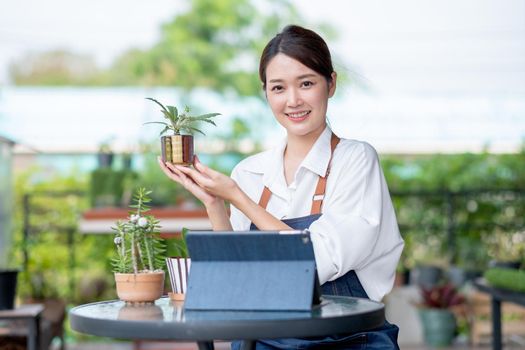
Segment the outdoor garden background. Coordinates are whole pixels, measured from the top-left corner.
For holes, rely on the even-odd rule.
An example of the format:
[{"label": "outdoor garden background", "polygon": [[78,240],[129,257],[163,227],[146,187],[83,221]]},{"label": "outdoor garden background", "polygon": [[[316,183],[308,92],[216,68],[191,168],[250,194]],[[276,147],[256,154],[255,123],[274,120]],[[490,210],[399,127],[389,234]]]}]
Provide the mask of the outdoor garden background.
[{"label": "outdoor garden background", "polygon": [[[153,205],[193,209],[201,205],[162,174],[155,162],[159,149],[157,128],[142,124],[158,118],[156,107],[143,99],[150,96],[177,106],[187,104],[197,112],[221,112],[216,128],[205,128],[207,137],[197,137],[197,151],[204,163],[227,174],[240,159],[271,146],[282,134],[267,107],[256,75],[258,56],[266,42],[287,23],[298,23],[320,31],[334,49],[334,58],[341,82],[329,113],[331,125],[340,136],[366,140],[378,149],[406,245],[398,269],[401,283],[408,283],[409,272],[422,265],[438,266],[445,271],[461,269],[468,277],[481,276],[492,260],[525,261],[525,70],[524,20],[505,27],[503,19],[490,19],[487,13],[501,5],[505,13],[524,11],[523,4],[517,1],[481,1],[485,33],[469,32],[451,47],[478,42],[469,57],[433,56],[429,47],[443,45],[454,39],[454,15],[445,27],[419,35],[406,33],[428,61],[420,66],[400,51],[392,51],[393,58],[403,62],[401,71],[388,71],[388,64],[368,76],[367,63],[345,58],[345,32],[325,16],[315,17],[308,2],[231,0],[174,1],[172,16],[162,22],[157,40],[147,47],[127,49],[103,67],[89,54],[59,48],[30,52],[9,61],[8,74],[0,88],[0,136],[7,138],[0,157],[1,203],[9,218],[2,225],[3,264],[22,269],[17,293],[19,300],[63,298],[71,305],[115,298],[110,262],[114,249],[112,235],[79,234],[78,219],[89,208],[108,206],[127,207],[131,192],[140,185],[152,189]],[[413,8],[412,16],[429,16],[438,2],[427,0],[423,6],[404,0],[395,6]],[[451,9],[463,15],[476,10],[474,1],[462,3],[448,2]],[[100,168],[96,157],[104,150],[115,154],[111,168]],[[388,18],[378,0],[368,14]],[[23,33],[22,29],[10,32],[0,24],[0,39]],[[376,42],[368,42],[370,51],[390,43],[383,37]],[[395,79],[415,82],[411,89],[395,83]],[[69,342],[83,339],[79,334],[67,333]],[[433,70],[444,59],[449,64]],[[381,86],[381,72],[388,76]],[[151,11],[162,11],[152,4]],[[350,1],[348,11],[357,4]]]}]

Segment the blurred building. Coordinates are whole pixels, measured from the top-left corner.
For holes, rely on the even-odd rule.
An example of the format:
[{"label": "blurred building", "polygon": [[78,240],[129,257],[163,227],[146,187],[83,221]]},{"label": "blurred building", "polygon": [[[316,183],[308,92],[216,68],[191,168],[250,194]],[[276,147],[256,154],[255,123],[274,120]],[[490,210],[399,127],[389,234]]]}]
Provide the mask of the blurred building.
[{"label": "blurred building", "polygon": [[[115,153],[129,152],[140,153],[141,145],[158,143],[160,125],[144,125],[145,122],[163,120],[156,106],[143,98],[153,96],[168,104],[183,105],[180,92],[173,88],[112,87],[108,88],[52,87],[8,87],[3,89],[0,101],[0,131],[18,142],[15,152],[15,172],[38,163],[41,171],[67,171],[73,169],[88,171],[96,167],[96,153],[101,144],[109,142]],[[370,143],[382,154],[454,153],[471,152],[515,153],[520,151],[525,137],[525,98],[519,94],[447,94],[427,95],[384,93],[379,94],[341,89],[331,101],[328,112],[329,121],[334,131],[342,137],[362,140]],[[229,98],[213,92],[201,90],[193,93],[189,103],[199,108],[198,112],[216,111],[223,114],[216,119],[217,127],[205,127],[206,137],[196,135],[197,153],[220,154],[225,150],[225,141],[232,133],[231,118],[240,117],[249,125],[252,133],[238,144],[241,152],[251,151],[257,141],[266,149],[277,143],[285,134],[276,122],[265,101],[256,98],[246,99]]]}]

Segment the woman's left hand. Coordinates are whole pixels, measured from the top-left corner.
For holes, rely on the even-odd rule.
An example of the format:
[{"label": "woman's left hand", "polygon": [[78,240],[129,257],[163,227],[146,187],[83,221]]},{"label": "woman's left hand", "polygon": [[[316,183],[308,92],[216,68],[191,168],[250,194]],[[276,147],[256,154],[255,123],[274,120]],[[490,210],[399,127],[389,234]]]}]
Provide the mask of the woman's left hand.
[{"label": "woman's left hand", "polygon": [[196,154],[194,157],[194,168],[177,165],[175,165],[176,169],[188,176],[198,185],[209,193],[225,200],[231,201],[235,194],[239,188],[234,180],[227,176],[208,167],[201,163]]}]

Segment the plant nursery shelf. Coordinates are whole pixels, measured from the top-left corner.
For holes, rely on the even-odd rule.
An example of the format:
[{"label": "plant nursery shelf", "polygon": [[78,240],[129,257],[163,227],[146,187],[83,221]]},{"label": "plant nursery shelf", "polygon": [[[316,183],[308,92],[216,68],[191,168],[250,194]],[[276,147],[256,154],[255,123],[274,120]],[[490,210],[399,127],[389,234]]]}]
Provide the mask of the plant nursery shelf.
[{"label": "plant nursery shelf", "polygon": [[[179,234],[183,228],[187,228],[191,230],[207,230],[211,229],[211,224],[205,210],[184,210],[179,208],[167,207],[161,208],[153,208],[146,213],[160,219],[161,235]],[[97,208],[89,210],[83,213],[79,223],[79,231],[84,234],[108,234],[115,232],[110,228],[115,226],[115,222],[120,219],[124,219],[129,216],[130,209],[122,208],[107,207],[105,208]]]}]

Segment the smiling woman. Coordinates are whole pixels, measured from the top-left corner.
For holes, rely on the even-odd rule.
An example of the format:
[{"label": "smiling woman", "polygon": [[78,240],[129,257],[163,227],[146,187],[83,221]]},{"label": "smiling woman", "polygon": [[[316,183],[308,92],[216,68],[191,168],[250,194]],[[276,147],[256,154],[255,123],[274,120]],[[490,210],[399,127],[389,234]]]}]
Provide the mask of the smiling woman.
[{"label": "smiling woman", "polygon": [[[259,71],[259,75],[269,104],[276,119],[287,131],[288,141],[287,150],[284,155],[289,161],[285,163],[285,177],[288,184],[292,183],[297,169],[310,147],[326,128],[326,116],[328,105],[328,99],[335,94],[337,75],[332,66],[330,51],[322,38],[301,27],[290,27],[288,35],[278,36],[268,44],[262,54]],[[293,149],[294,145],[300,145],[297,149]]]},{"label": "smiling woman", "polygon": [[265,91],[271,109],[278,122],[287,130],[289,138],[298,137],[303,139],[310,138],[314,141],[320,135],[326,126],[327,100],[334,95],[336,84],[336,76],[335,72],[327,79],[299,61],[279,52],[269,63],[266,69],[266,74],[268,81]]},{"label": "smiling woman", "polygon": [[[269,104],[279,123],[287,130],[290,138],[290,130],[286,127],[296,124],[303,128],[296,131],[301,135],[310,134],[315,139],[320,135],[326,124],[327,100],[334,95],[336,84],[336,74],[332,65],[330,52],[325,42],[318,36],[310,36],[298,26],[292,40],[282,36],[273,40],[262,53],[259,71],[259,75]],[[308,46],[315,46],[316,50],[310,50]],[[285,124],[290,120],[293,124]]]},{"label": "smiling woman", "polygon": [[[338,138],[326,124],[328,100],[335,94],[337,75],[333,69],[330,53],[324,40],[315,32],[295,25],[286,27],[268,43],[262,54],[259,71],[267,101],[276,119],[286,131],[286,138],[276,148],[246,158],[235,167],[230,178],[204,165],[196,157],[192,168],[159,161],[159,165],[168,177],[181,185],[203,202],[214,230],[272,230],[309,229],[314,249],[318,276],[325,295],[344,295],[379,300],[391,290],[396,266],[403,247],[387,186],[375,150],[367,143]],[[397,340],[398,328],[386,322],[383,326],[371,332],[332,336],[320,339],[278,339],[257,341],[256,349],[274,349],[307,348],[320,346],[345,349],[366,348],[398,349]],[[225,201],[231,202],[231,217],[226,214]],[[241,345],[235,341],[231,348],[238,349]]]}]

